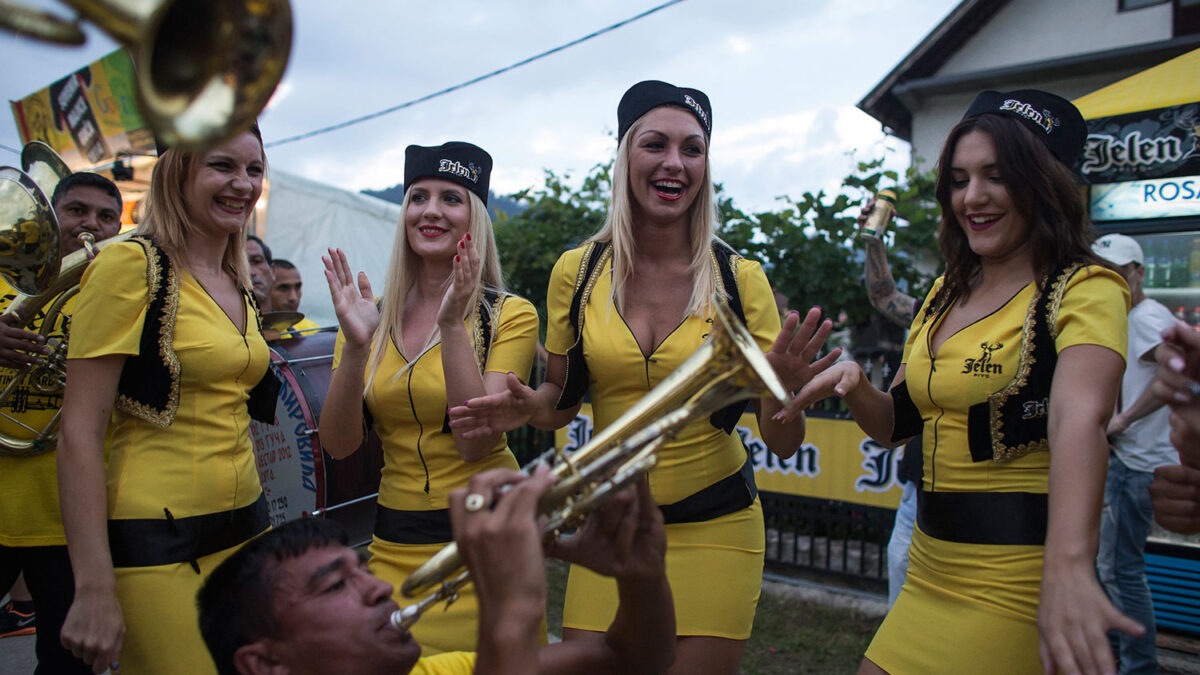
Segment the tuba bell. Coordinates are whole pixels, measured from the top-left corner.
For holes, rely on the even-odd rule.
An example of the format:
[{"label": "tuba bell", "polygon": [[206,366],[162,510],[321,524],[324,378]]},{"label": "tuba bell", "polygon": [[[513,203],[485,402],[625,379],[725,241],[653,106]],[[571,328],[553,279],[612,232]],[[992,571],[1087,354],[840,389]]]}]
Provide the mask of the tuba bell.
[{"label": "tuba bell", "polygon": [[[589,513],[603,504],[612,495],[643,477],[656,463],[657,450],[691,422],[707,416],[735,402],[771,395],[785,404],[790,397],[757,344],[724,303],[714,302],[715,314],[712,333],[703,345],[671,374],[622,415],[570,456],[555,455],[554,482],[538,503],[538,513],[547,517],[544,533],[548,539],[558,537],[562,531],[578,526]],[[427,609],[442,602],[451,603],[457,598],[457,590],[470,581],[455,544],[451,542],[410,575],[401,586],[401,593],[410,598],[436,585],[436,589],[420,601],[392,613],[392,626],[410,628]]]},{"label": "tuba bell", "polygon": [[[138,107],[160,145],[194,151],[213,146],[248,128],[265,106],[282,77],[289,57],[292,35],[292,15],[289,0],[63,0],[127,48],[136,66]],[[0,0],[0,27],[35,38],[69,44],[82,44],[83,38],[78,19],[68,20],[4,0]]]}]

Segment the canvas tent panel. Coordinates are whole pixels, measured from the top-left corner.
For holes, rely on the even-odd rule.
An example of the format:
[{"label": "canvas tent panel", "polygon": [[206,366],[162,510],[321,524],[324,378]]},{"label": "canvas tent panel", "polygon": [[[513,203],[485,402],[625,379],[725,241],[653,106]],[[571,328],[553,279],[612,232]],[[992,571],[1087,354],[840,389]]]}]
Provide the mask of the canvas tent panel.
[{"label": "canvas tent panel", "polygon": [[272,171],[265,230],[259,233],[270,247],[274,256],[292,261],[299,270],[304,285],[300,311],[319,325],[335,325],[337,321],[330,298],[321,258],[329,247],[342,248],[353,270],[366,272],[375,296],[382,295],[396,225],[400,216],[399,205],[365,195],[344,190],[281,171]]}]

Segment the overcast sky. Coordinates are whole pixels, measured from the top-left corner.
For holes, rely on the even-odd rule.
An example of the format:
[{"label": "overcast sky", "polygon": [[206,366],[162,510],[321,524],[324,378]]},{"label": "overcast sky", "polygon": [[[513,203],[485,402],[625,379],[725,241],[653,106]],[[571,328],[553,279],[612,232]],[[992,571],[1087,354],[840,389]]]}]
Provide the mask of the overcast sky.
[{"label": "overcast sky", "polygon": [[[616,104],[629,85],[644,79],[660,79],[706,91],[713,104],[713,175],[743,209],[770,209],[779,195],[835,188],[858,160],[880,156],[890,146],[893,166],[907,165],[907,145],[883,136],[879,123],[855,108],[855,104],[958,3],[953,0],[687,0],[620,29],[476,85],[363,124],[268,150],[270,166],[352,190],[384,188],[402,181],[404,147],[467,139],[494,155],[493,190],[504,194],[541,183],[543,168],[578,177],[613,155]],[[516,62],[647,10],[664,0],[464,0],[438,3],[379,0],[292,0],[296,26],[288,71],[260,123],[267,143],[387,108]],[[115,42],[93,30],[84,48],[52,47],[0,32],[0,95],[17,100],[115,49]],[[0,125],[0,144],[19,149],[20,141],[11,114]],[[17,156],[0,149],[0,164],[17,164]],[[58,9],[56,2],[32,0],[30,4]]]}]

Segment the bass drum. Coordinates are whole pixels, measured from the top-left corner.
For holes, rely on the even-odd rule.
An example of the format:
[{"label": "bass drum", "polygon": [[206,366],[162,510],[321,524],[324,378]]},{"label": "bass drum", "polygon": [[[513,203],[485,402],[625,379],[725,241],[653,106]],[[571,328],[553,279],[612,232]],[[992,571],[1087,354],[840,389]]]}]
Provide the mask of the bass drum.
[{"label": "bass drum", "polygon": [[329,330],[269,342],[271,365],[282,383],[276,403],[276,424],[268,424],[252,421],[250,429],[260,480],[268,502],[272,526],[303,517],[328,517],[344,526],[353,545],[369,542],[374,526],[376,503],[383,461],[381,441],[372,429],[357,451],[345,459],[335,460],[322,450],[318,427],[322,406],[331,378],[331,368],[336,332]]}]

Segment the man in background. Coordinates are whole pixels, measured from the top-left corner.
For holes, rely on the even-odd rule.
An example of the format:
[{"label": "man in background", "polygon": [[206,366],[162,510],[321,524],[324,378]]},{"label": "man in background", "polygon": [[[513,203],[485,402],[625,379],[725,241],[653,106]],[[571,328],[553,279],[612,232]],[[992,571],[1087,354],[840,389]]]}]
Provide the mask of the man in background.
[{"label": "man in background", "polygon": [[1112,451],[1106,483],[1097,562],[1098,574],[1115,607],[1147,628],[1145,634],[1137,637],[1123,633],[1115,640],[1122,674],[1157,672],[1155,619],[1145,571],[1144,549],[1153,517],[1153,509],[1149,490],[1155,469],[1164,465],[1178,463],[1178,455],[1169,438],[1169,412],[1162,401],[1149,389],[1158,372],[1156,352],[1162,343],[1162,332],[1176,323],[1166,306],[1146,297],[1143,288],[1145,273],[1142,248],[1133,238],[1119,234],[1108,234],[1093,243],[1093,250],[1101,257],[1117,266],[1129,285],[1132,308],[1128,318],[1128,352],[1116,412],[1111,419],[1107,431]]},{"label": "man in background", "polygon": [[271,301],[271,291],[274,281],[272,266],[273,259],[270,248],[258,237],[254,235],[247,235],[246,250],[255,298],[259,306],[259,311],[264,314],[274,311]]},{"label": "man in background", "polygon": [[[275,258],[271,265],[274,277],[274,283],[270,292],[270,302],[274,312],[300,312],[299,307],[302,296],[302,280],[298,269],[288,260],[280,258]],[[306,318],[302,318],[289,327],[287,331],[304,331],[305,333],[318,328],[316,323]]]}]

